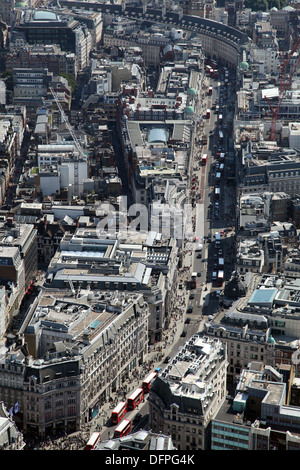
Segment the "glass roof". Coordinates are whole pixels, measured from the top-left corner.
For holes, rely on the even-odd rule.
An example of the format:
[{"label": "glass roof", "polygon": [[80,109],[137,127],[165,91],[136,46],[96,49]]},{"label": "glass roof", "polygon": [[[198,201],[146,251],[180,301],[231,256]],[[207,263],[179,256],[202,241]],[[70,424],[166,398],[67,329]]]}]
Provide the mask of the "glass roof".
[{"label": "glass roof", "polygon": [[51,21],[55,21],[57,20],[57,16],[56,13],[48,11],[43,11],[39,10],[34,12],[33,17],[34,20],[40,20]]}]

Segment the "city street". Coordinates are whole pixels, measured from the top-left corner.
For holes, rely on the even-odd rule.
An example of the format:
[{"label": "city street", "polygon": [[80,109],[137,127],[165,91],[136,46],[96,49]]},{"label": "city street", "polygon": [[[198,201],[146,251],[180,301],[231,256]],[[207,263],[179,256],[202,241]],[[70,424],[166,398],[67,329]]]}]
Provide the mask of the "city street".
[{"label": "city street", "polygon": [[[197,189],[201,196],[200,202],[194,209],[193,215],[196,219],[195,232],[195,239],[203,244],[201,256],[193,250],[191,272],[197,273],[197,286],[192,295],[194,297],[189,304],[193,309],[193,314],[197,315],[198,309],[205,315],[211,314],[219,307],[219,290],[223,287],[217,285],[217,274],[221,268],[224,272],[224,281],[229,279],[234,268],[235,238],[235,192],[234,187],[227,185],[224,169],[221,178],[218,173],[222,161],[218,155],[224,153],[224,161],[223,165],[226,169],[226,155],[228,155],[228,134],[233,117],[233,111],[229,111],[228,103],[231,103],[234,97],[234,88],[228,91],[224,89],[221,78],[212,79],[205,76],[201,105],[202,113],[196,125],[197,126],[194,147],[191,180],[197,182]],[[221,245],[219,249],[215,250],[214,237],[217,232],[221,234]],[[203,154],[207,154],[207,161],[206,166],[201,166],[201,159]],[[219,130],[224,131],[225,137],[224,141],[219,140]],[[202,135],[207,136],[207,145],[202,145]],[[213,111],[219,104],[223,106],[218,112]],[[210,117],[205,116],[207,108],[211,110]],[[207,90],[212,86],[212,95],[208,96]],[[220,196],[216,197],[214,188],[218,188]],[[220,110],[223,114],[220,122]],[[221,260],[225,263],[220,267]]]},{"label": "city street", "polygon": [[[222,81],[204,76],[196,111],[198,116],[193,137],[189,178],[190,185],[189,200],[192,204],[193,237],[186,241],[182,255],[182,263],[178,270],[176,289],[168,329],[164,331],[164,340],[150,346],[148,362],[135,369],[120,390],[116,391],[107,402],[102,405],[97,415],[80,431],[71,436],[80,438],[85,443],[93,431],[100,430],[102,441],[112,437],[116,425],[112,426],[110,420],[112,410],[121,401],[126,400],[135,389],[141,386],[144,378],[157,368],[164,368],[181,349],[192,335],[203,330],[203,325],[219,308],[219,292],[223,286],[217,286],[212,274],[219,268],[220,254],[227,259],[224,265],[225,279],[229,278],[233,269],[234,257],[234,213],[230,213],[235,205],[235,193],[231,187],[227,187],[225,176],[217,184],[216,177],[216,166],[220,163],[215,151],[227,152],[227,139],[221,147],[218,137],[220,126],[218,113],[212,112],[207,119],[206,108],[213,110],[220,99]],[[134,411],[127,412],[126,417],[133,422],[132,432],[140,428],[148,429],[148,408],[147,394]],[[220,247],[216,249],[214,239],[217,232],[222,235]],[[226,127],[232,116],[226,112],[222,124]],[[214,187],[220,187],[220,196],[216,202]],[[192,272],[195,276],[196,282],[195,288],[191,288]],[[201,164],[203,154],[207,154],[206,166]],[[136,424],[134,419],[137,413],[141,413],[141,418]],[[208,97],[208,89],[211,85],[213,93]],[[207,136],[207,144],[202,142],[202,136]]]},{"label": "city street", "polygon": [[[198,331],[202,331],[204,322],[208,320],[208,315],[213,315],[219,308],[219,293],[220,287],[216,287],[212,279],[216,254],[214,238],[216,232],[222,233],[221,249],[226,253],[226,264],[225,269],[227,278],[231,276],[232,268],[229,258],[233,261],[234,231],[231,230],[234,225],[234,221],[225,218],[235,203],[235,194],[232,188],[227,188],[224,177],[221,184],[220,213],[219,218],[215,218],[212,208],[214,204],[214,194],[216,155],[218,115],[212,112],[209,119],[204,118],[206,108],[212,109],[220,98],[221,83],[219,79],[212,80],[205,76],[201,92],[201,99],[198,103],[197,114],[202,110],[201,118],[197,121],[190,164],[190,201],[194,201],[192,216],[195,222],[194,229],[194,235],[197,242],[190,240],[186,242],[183,254],[182,266],[178,272],[178,279],[174,305],[168,330],[164,332],[165,340],[152,346],[149,356],[149,363],[136,370],[134,376],[130,378],[126,387],[126,396],[141,385],[142,381],[152,370],[165,367],[164,359],[168,356],[171,360],[180,350],[191,336]],[[114,406],[122,399],[116,394],[112,403],[106,403],[98,416],[87,425],[87,434],[97,429],[101,429],[102,440],[112,437],[115,426],[110,426],[110,413]],[[148,429],[148,410],[147,395],[143,401],[136,410],[127,413],[126,418],[133,420],[137,413],[142,413],[142,419],[133,427],[133,431],[139,428]],[[192,273],[197,273],[196,289],[188,288]],[[202,166],[201,161],[203,153],[207,153],[207,164]],[[224,125],[231,119],[231,114],[227,112],[224,116]],[[207,144],[202,146],[201,139],[202,135],[207,136]],[[199,241],[203,247],[201,251],[195,251]],[[207,90],[210,85],[213,89],[212,95],[208,96]],[[227,151],[226,140],[222,150]],[[211,241],[207,238],[211,234]]]}]

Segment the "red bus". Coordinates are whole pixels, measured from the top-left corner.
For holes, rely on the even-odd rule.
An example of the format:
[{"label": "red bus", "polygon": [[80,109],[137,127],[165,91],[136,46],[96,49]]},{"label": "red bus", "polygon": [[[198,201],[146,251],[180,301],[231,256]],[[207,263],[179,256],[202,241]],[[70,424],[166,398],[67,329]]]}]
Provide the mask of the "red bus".
[{"label": "red bus", "polygon": [[120,422],[127,412],[127,403],[125,402],[120,402],[114,409],[111,414],[111,423],[113,424],[117,424]]},{"label": "red bus", "polygon": [[153,382],[157,375],[157,372],[151,372],[142,383],[142,387],[144,391],[144,393],[148,393]]},{"label": "red bus", "polygon": [[135,409],[138,404],[143,400],[144,396],[144,392],[143,388],[137,388],[129,397],[127,400],[127,410],[131,410]]},{"label": "red bus", "polygon": [[128,434],[131,430],[131,420],[125,419],[124,418],[114,431],[114,438],[119,438]]},{"label": "red bus", "polygon": [[211,96],[213,91],[213,88],[211,87],[209,87],[208,91],[208,95]]},{"label": "red bus", "polygon": [[202,157],[201,163],[202,161],[202,166],[206,166],[207,162],[207,154],[204,154]]},{"label": "red bus", "polygon": [[213,76],[214,78],[218,78],[218,70],[217,69],[213,69]]},{"label": "red bus", "polygon": [[210,115],[211,115],[210,109],[207,109],[206,114],[206,119],[210,119]]},{"label": "red bus", "polygon": [[212,68],[210,65],[206,65],[206,73],[210,75],[210,70],[211,72]]},{"label": "red bus", "polygon": [[99,432],[94,432],[91,436],[87,443],[86,444],[86,450],[91,450],[95,449],[96,445],[100,442],[101,438],[101,436]]},{"label": "red bus", "polygon": [[217,286],[220,287],[223,285],[224,277],[224,271],[220,270],[219,272],[218,270],[217,281]]}]

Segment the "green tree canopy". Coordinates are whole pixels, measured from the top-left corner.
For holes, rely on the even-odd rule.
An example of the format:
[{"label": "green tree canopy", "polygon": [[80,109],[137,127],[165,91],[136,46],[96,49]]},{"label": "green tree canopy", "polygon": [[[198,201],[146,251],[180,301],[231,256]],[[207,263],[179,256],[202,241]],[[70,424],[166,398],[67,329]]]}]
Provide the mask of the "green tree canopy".
[{"label": "green tree canopy", "polygon": [[77,83],[73,75],[65,73],[61,73],[60,76],[64,77],[68,82],[68,83],[71,88],[72,95],[73,95],[77,85]]},{"label": "green tree canopy", "polygon": [[268,0],[245,0],[245,4],[244,2],[245,8],[249,8],[253,11],[262,11],[264,12],[268,10],[269,9]]}]

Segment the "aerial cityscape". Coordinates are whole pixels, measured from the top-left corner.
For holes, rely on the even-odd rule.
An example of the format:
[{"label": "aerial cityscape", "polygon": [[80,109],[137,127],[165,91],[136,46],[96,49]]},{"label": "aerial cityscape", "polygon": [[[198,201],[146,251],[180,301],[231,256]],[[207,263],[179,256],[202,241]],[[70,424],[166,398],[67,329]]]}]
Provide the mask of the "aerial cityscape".
[{"label": "aerial cityscape", "polygon": [[124,461],[119,451],[145,450],[153,454],[229,450],[300,450],[300,0],[0,0],[0,450],[107,450],[111,463],[137,465],[137,461]]}]

